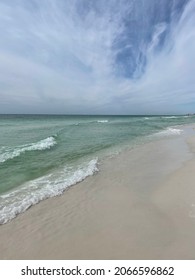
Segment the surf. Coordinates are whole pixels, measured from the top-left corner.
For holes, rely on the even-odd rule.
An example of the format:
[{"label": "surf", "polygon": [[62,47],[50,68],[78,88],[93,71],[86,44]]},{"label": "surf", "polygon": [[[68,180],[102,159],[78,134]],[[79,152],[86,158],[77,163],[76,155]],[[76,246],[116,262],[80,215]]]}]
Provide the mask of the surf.
[{"label": "surf", "polygon": [[43,150],[50,149],[57,144],[56,140],[54,136],[49,136],[51,137],[46,138],[35,143],[33,143],[27,144],[12,148],[10,147],[2,147],[0,151],[0,163],[3,163],[8,160],[18,157],[26,152],[33,151],[39,151]]}]

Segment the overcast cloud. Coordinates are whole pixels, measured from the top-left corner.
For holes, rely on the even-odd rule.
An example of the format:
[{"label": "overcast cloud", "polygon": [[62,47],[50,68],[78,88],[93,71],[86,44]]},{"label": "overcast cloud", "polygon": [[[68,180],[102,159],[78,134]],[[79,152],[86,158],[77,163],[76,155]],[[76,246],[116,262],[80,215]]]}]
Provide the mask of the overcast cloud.
[{"label": "overcast cloud", "polygon": [[117,0],[99,1],[81,0],[0,0],[0,113],[34,113],[73,114],[168,114],[195,112],[195,0]]}]

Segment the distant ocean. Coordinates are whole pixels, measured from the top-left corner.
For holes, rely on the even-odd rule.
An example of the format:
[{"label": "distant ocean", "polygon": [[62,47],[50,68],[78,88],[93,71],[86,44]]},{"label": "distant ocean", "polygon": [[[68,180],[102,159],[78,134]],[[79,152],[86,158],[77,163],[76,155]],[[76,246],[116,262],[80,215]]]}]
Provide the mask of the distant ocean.
[{"label": "distant ocean", "polygon": [[117,153],[121,151],[125,148],[132,148],[140,144],[157,138],[168,137],[175,137],[183,132],[179,125],[187,124],[195,122],[195,116],[68,116],[34,115],[0,115],[0,224],[6,223],[32,206],[47,198],[62,194],[65,190],[97,172],[98,172],[98,163],[106,157]]}]

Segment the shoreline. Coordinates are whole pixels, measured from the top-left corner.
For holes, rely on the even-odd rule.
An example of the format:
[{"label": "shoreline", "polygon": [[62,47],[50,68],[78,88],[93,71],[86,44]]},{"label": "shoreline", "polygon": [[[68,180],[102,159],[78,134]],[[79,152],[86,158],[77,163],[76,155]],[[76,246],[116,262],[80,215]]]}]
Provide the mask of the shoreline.
[{"label": "shoreline", "polygon": [[122,152],[113,158],[106,159],[100,166],[100,172],[65,191],[63,195],[45,200],[21,214],[9,223],[0,226],[0,259],[195,259],[195,246],[194,242],[195,224],[195,193],[193,183],[195,178],[193,174],[195,166],[195,159],[194,154],[195,150],[194,125],[186,125],[182,135],[146,143],[131,150]]}]

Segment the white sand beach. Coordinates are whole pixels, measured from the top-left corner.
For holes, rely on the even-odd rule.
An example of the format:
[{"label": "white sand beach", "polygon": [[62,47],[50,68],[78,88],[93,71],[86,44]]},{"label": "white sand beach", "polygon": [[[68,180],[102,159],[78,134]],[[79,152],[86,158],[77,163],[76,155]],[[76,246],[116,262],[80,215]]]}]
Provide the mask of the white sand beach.
[{"label": "white sand beach", "polygon": [[195,259],[195,159],[194,155],[195,149],[195,125],[184,126],[184,131],[182,135],[154,141],[139,146],[131,150],[126,150],[112,158],[108,158],[99,165],[100,172],[65,191],[63,195],[46,200],[34,206],[8,223],[0,226],[0,259]]}]

